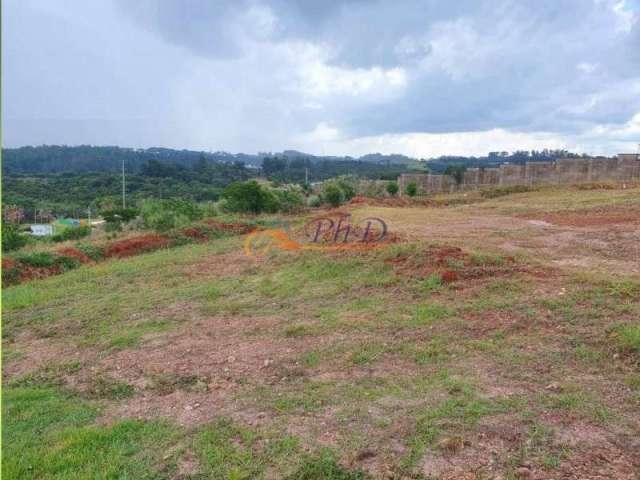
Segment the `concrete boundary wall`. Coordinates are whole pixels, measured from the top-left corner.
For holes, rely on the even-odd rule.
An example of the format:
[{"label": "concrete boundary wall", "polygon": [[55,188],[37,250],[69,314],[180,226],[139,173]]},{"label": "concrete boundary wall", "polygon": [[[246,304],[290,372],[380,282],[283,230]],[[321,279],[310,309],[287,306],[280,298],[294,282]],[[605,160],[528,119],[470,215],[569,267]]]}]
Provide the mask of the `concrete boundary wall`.
[{"label": "concrete boundary wall", "polygon": [[550,184],[569,184],[614,181],[640,181],[640,159],[638,155],[632,154],[620,154],[615,158],[565,158],[547,162],[527,162],[523,165],[505,164],[501,165],[497,168],[468,168],[465,172],[461,183],[457,184],[454,178],[448,175],[416,174],[402,174],[398,179],[401,194],[405,193],[406,185],[413,182],[417,185],[418,194],[442,193],[500,186]]}]

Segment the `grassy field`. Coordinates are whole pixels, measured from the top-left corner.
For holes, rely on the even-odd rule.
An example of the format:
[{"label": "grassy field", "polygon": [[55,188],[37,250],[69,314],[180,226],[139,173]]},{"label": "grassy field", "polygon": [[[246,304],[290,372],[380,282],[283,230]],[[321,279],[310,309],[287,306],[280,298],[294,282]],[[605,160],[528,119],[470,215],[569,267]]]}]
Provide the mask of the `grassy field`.
[{"label": "grassy field", "polygon": [[492,199],[454,202],[449,207],[396,207],[359,204],[347,208],[355,218],[382,217],[399,241],[367,252],[283,251],[276,249],[257,259],[245,255],[242,235],[82,267],[61,275],[3,289],[3,479],[104,478],[242,479],[255,478],[336,479],[384,478],[393,479],[640,478],[640,189],[582,190],[568,188],[514,194]]}]

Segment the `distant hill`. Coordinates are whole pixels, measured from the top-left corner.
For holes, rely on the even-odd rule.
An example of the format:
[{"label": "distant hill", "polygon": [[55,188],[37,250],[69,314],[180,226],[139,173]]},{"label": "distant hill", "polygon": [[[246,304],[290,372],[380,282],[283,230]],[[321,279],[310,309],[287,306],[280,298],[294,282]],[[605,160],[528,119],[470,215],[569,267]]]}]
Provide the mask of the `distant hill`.
[{"label": "distant hill", "polygon": [[2,149],[2,167],[3,173],[58,173],[115,172],[120,170],[124,158],[128,172],[138,172],[151,160],[155,160],[187,167],[191,167],[203,157],[208,161],[223,163],[241,162],[250,165],[259,166],[261,157],[255,155],[231,154],[224,152],[213,153],[162,148],[135,149],[112,146],[44,146],[12,148]]},{"label": "distant hill", "polygon": [[244,154],[240,153],[236,154],[220,151],[214,153],[189,150],[177,150],[157,147],[144,149],[125,148],[116,146],[64,146],[44,145],[2,149],[2,173],[30,174],[47,173],[57,173],[116,172],[121,170],[123,158],[129,172],[138,172],[151,160],[174,164],[186,167],[191,167],[203,158],[209,162],[226,163],[242,162],[248,167],[260,168],[264,159],[275,157],[293,159],[303,158],[312,162],[330,160],[360,161],[381,164],[408,164],[413,159],[400,155],[371,154],[357,159],[350,157],[318,156],[291,150],[275,153]]},{"label": "distant hill", "polygon": [[291,161],[305,160],[314,163],[345,161],[344,167],[364,163],[390,167],[395,166],[418,170],[428,169],[435,173],[442,173],[448,166],[453,164],[471,167],[491,167],[506,163],[523,163],[527,161],[541,161],[554,160],[560,157],[577,157],[578,155],[562,150],[518,151],[512,153],[504,152],[493,152],[486,156],[475,157],[445,156],[423,160],[414,159],[404,155],[373,153],[357,158],[346,156],[317,156],[293,150],[252,154],[185,150],[178,150],[158,147],[143,149],[126,148],[114,146],[62,146],[45,145],[2,149],[2,171],[6,174],[39,174],[62,173],[114,172],[121,170],[123,158],[129,172],[140,172],[151,160],[191,168],[199,161],[203,159],[209,162],[225,164],[241,163],[250,168],[261,168],[265,158],[279,158]]}]

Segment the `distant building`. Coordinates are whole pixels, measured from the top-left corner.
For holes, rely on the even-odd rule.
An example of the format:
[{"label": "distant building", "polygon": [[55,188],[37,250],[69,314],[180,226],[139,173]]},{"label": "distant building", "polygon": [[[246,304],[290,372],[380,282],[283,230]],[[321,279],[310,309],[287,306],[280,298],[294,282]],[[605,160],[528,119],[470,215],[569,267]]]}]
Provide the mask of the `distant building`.
[{"label": "distant building", "polygon": [[53,235],[53,225],[49,224],[35,224],[30,226],[30,230],[32,235],[37,236],[48,236]]}]

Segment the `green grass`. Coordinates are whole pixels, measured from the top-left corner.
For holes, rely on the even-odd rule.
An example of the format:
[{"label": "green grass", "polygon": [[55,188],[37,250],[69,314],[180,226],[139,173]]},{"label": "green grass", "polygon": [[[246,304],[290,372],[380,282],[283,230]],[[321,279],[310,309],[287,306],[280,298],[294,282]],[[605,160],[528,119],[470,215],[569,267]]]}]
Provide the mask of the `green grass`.
[{"label": "green grass", "polygon": [[53,389],[31,388],[4,388],[3,393],[3,452],[2,477],[7,480],[29,478],[52,479],[95,479],[124,478],[149,479],[163,477],[163,470],[172,469],[171,463],[162,459],[167,447],[172,444],[177,432],[166,424],[154,422],[122,421],[109,426],[98,426],[94,424],[97,413],[95,408],[79,399]]},{"label": "green grass", "polygon": [[453,310],[439,303],[425,303],[417,306],[413,315],[407,323],[408,327],[415,327],[428,326],[453,315]]},{"label": "green grass", "polygon": [[65,375],[73,374],[81,369],[81,364],[77,361],[57,363],[51,363],[14,379],[9,384],[14,387],[45,387],[60,386],[64,384],[64,379]]},{"label": "green grass", "polygon": [[97,376],[92,379],[89,387],[85,395],[94,399],[101,399],[118,400],[130,397],[134,394],[134,387],[124,382],[104,376]]},{"label": "green grass", "polygon": [[292,469],[301,450],[299,442],[296,438],[288,435],[276,436],[271,432],[245,428],[227,418],[222,418],[203,428],[198,434],[193,442],[194,448],[200,463],[202,478],[226,480],[235,480],[259,478],[263,477],[268,468],[276,467],[285,471]]},{"label": "green grass", "polygon": [[293,325],[286,327],[284,333],[286,337],[293,338],[297,338],[315,334],[314,333],[314,328],[309,325],[299,324],[297,325]]},{"label": "green grass", "polygon": [[464,436],[466,430],[474,427],[481,418],[487,416],[505,412],[509,409],[509,405],[494,399],[486,399],[477,395],[473,386],[464,381],[452,379],[446,373],[440,376],[441,386],[448,392],[449,397],[435,404],[426,405],[417,411],[415,417],[415,430],[408,442],[409,451],[403,462],[405,467],[411,467],[416,463],[427,448],[433,448],[439,438],[443,435],[459,435]]},{"label": "green grass", "polygon": [[305,367],[312,368],[316,367],[320,364],[322,356],[321,351],[313,350],[306,353],[302,356],[302,363]]},{"label": "green grass", "polygon": [[67,339],[75,338],[81,345],[101,345],[106,351],[137,346],[145,334],[170,329],[174,319],[163,313],[172,303],[205,297],[202,283],[189,280],[180,270],[206,256],[222,253],[240,247],[238,239],[223,239],[212,242],[162,250],[121,260],[112,260],[93,266],[84,266],[64,274],[3,289],[2,294],[4,317],[3,334],[5,338],[13,336],[25,328],[33,328],[41,325],[51,332],[62,331]]},{"label": "green grass", "polygon": [[354,364],[359,365],[369,364],[373,362],[386,352],[386,347],[382,344],[375,342],[367,342],[356,347],[351,354],[351,359]]},{"label": "green grass", "polygon": [[363,470],[350,470],[340,465],[337,461],[336,455],[328,450],[324,449],[319,453],[315,455],[306,455],[303,459],[302,463],[296,472],[287,477],[287,480],[360,480],[366,478]]},{"label": "green grass", "polygon": [[425,280],[420,283],[420,288],[421,292],[426,294],[439,291],[444,287],[442,279],[439,274],[430,274]]},{"label": "green grass", "polygon": [[616,327],[613,331],[612,336],[616,344],[623,350],[632,353],[640,354],[640,323],[632,324]]}]

